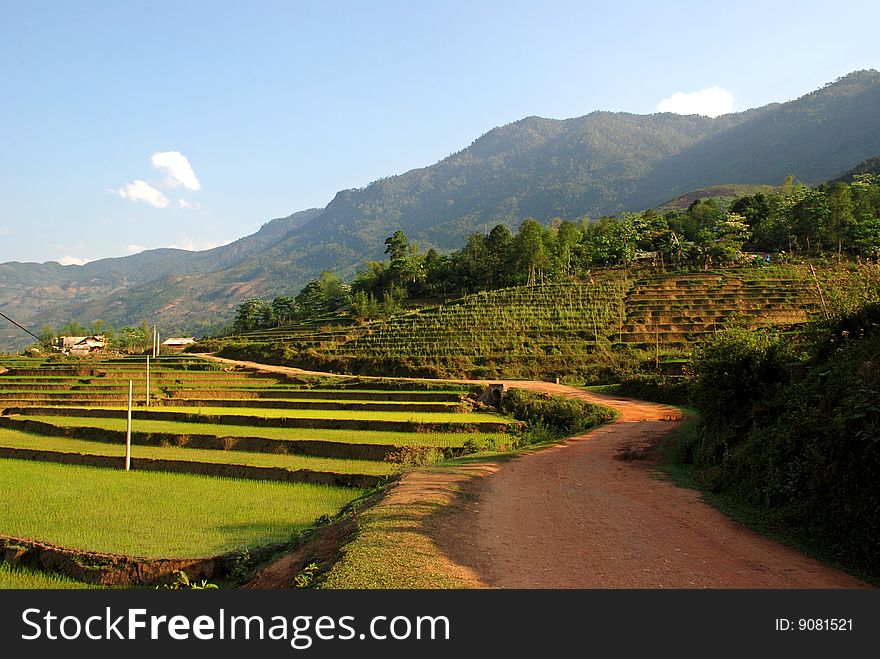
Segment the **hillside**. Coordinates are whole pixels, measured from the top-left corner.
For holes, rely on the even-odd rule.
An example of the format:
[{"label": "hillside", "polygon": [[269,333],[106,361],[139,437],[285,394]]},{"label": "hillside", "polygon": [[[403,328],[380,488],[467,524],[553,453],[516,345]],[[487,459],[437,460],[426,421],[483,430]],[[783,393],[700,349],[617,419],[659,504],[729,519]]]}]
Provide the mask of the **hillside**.
[{"label": "hillside", "polygon": [[[794,326],[816,318],[822,313],[814,282],[808,266],[771,266],[730,268],[677,274],[656,272],[596,271],[589,282],[514,287],[473,294],[447,304],[398,314],[359,326],[329,316],[324,321],[257,331],[206,343],[203,349],[221,349],[224,356],[344,373],[409,375],[438,377],[545,378],[556,375],[601,380],[604,372],[632,360],[631,366],[659,354],[687,354],[693,345],[729,327]],[[819,273],[822,278],[830,276],[831,270]]]},{"label": "hillside", "polygon": [[[689,191],[718,185],[779,184],[789,174],[806,183],[822,182],[880,153],[880,72],[861,70],[793,101],[718,117],[598,112],[566,120],[531,117],[489,131],[468,147],[431,166],[376,181],[363,189],[340,191],[323,211],[306,211],[268,225],[254,236],[203,254],[158,250],[120,259],[106,259],[83,267],[11,263],[0,266],[0,309],[32,328],[73,319],[86,323],[99,317],[118,326],[149,318],[169,331],[197,331],[228,319],[233,308],[245,297],[293,293],[326,268],[347,278],[368,259],[380,258],[385,238],[399,228],[424,247],[453,248],[470,233],[500,222],[514,227],[529,216],[545,222],[555,217],[571,219],[654,207]],[[19,335],[3,329],[6,342]]]}]

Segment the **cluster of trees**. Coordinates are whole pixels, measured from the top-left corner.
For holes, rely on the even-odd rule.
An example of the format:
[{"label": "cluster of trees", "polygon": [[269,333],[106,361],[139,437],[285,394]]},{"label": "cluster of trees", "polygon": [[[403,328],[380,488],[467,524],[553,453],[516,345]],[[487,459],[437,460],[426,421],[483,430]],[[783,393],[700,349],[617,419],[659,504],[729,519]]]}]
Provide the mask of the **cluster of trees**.
[{"label": "cluster of trees", "polygon": [[664,267],[707,267],[735,262],[743,257],[743,251],[773,252],[781,258],[827,254],[880,258],[880,177],[868,172],[814,189],[787,179],[780,189],[740,197],[727,204],[715,199],[696,200],[685,210],[673,210],[663,213],[651,210],[591,221],[586,218],[575,221],[555,219],[547,227],[533,219],[525,219],[515,233],[501,223],[486,234],[473,233],[462,248],[449,254],[422,250],[400,230],[385,240],[387,261],[370,261],[348,286],[328,271],[309,283],[295,298],[277,297],[271,301],[249,299],[238,308],[233,329],[239,332],[277,325],[350,307],[357,318],[368,319],[396,312],[404,299],[447,298],[510,286],[536,284],[589,276],[591,268],[629,266],[640,258]]},{"label": "cluster of trees", "polygon": [[250,298],[238,306],[233,323],[233,332],[249,331],[281,325],[335,311],[351,304],[351,286],[342,282],[334,274],[325,271],[318,278],[311,281],[295,296],[278,296],[269,301],[258,298]]}]

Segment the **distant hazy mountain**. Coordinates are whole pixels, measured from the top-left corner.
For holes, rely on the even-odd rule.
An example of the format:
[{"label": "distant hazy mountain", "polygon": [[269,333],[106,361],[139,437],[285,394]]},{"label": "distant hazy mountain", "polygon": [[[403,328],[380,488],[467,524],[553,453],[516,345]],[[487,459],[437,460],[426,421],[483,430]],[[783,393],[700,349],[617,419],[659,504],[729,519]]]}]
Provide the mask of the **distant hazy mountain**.
[{"label": "distant hazy mountain", "polygon": [[203,329],[229,318],[232,309],[245,297],[295,293],[304,283],[326,268],[348,276],[368,258],[381,258],[384,238],[399,228],[426,247],[450,249],[461,245],[467,234],[502,222],[516,228],[525,216],[539,219],[592,217],[652,207],[693,190],[720,185],[779,184],[789,174],[806,183],[822,182],[880,153],[880,72],[861,70],[796,100],[714,118],[668,114],[640,115],[598,112],[564,121],[531,117],[491,130],[463,150],[431,166],[376,181],[365,188],[341,191],[323,211],[308,211],[268,223],[258,233],[221,248],[196,254],[174,250],[159,250],[77,266],[13,263],[0,265],[0,310],[33,327],[76,319],[84,323],[99,317],[118,326],[148,318],[172,332]]},{"label": "distant hazy mountain", "polygon": [[[102,259],[82,266],[62,266],[55,262],[41,264],[12,262],[0,264],[0,311],[36,331],[45,323],[58,327],[69,320],[77,320],[85,324],[100,318],[119,326],[154,317],[161,301],[138,299],[136,290],[155,281],[173,281],[229,268],[256,256],[320,214],[320,209],[312,209],[267,222],[256,233],[224,246],[199,252],[171,249],[150,250],[126,257]],[[22,332],[0,318],[0,347],[15,347],[31,342]]]}]

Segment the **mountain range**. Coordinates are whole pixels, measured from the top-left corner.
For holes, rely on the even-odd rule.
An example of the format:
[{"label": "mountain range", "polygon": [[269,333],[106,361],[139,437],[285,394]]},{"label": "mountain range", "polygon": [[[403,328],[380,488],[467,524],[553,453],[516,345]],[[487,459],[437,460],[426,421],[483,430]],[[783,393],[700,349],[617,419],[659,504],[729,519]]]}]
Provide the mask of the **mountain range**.
[{"label": "mountain range", "polygon": [[[221,247],[196,253],[173,249],[150,250],[131,256],[98,260],[82,266],[9,262],[0,265],[0,310],[35,331],[45,323],[57,327],[72,319],[87,324],[99,318],[118,327],[146,320],[170,333],[201,333],[229,321],[236,306],[247,297],[293,294],[324,269],[349,277],[368,259],[382,258],[385,237],[400,229],[423,246],[446,250],[458,248],[470,232],[487,230],[499,222],[515,229],[525,217],[577,219],[652,208],[689,191],[721,185],[779,184],[788,174],[807,184],[821,183],[880,154],[880,73],[871,70],[852,73],[796,100],[712,118],[697,115],[612,113],[600,111],[565,120],[530,117],[490,130],[467,147],[433,165],[378,180],[364,188],[340,191],[325,208],[301,211],[266,223],[258,232]],[[19,348],[30,339],[8,323],[0,328],[0,348]]]}]

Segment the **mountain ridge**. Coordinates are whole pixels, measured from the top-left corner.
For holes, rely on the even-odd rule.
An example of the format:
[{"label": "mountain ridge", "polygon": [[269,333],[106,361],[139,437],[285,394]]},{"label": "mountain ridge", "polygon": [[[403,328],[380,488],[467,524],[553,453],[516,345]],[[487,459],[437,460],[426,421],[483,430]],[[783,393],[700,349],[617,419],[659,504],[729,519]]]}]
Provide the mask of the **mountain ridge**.
[{"label": "mountain ridge", "polygon": [[324,209],[313,209],[265,223],[257,233],[206,253],[159,250],[80,265],[0,263],[0,309],[26,325],[61,324],[72,318],[84,323],[99,318],[119,326],[148,318],[171,331],[201,331],[225,320],[244,297],[292,294],[326,268],[348,277],[368,259],[383,258],[384,238],[399,229],[423,246],[447,250],[459,246],[468,234],[501,223],[515,228],[525,217],[577,219],[651,208],[690,191],[722,184],[779,184],[789,173],[810,184],[826,180],[880,153],[880,72],[871,70],[852,73],[794,100],[716,117],[662,113],[645,115],[597,110],[580,117],[553,119],[531,116],[489,130],[462,149],[433,164],[380,179],[364,187],[340,190]]}]

